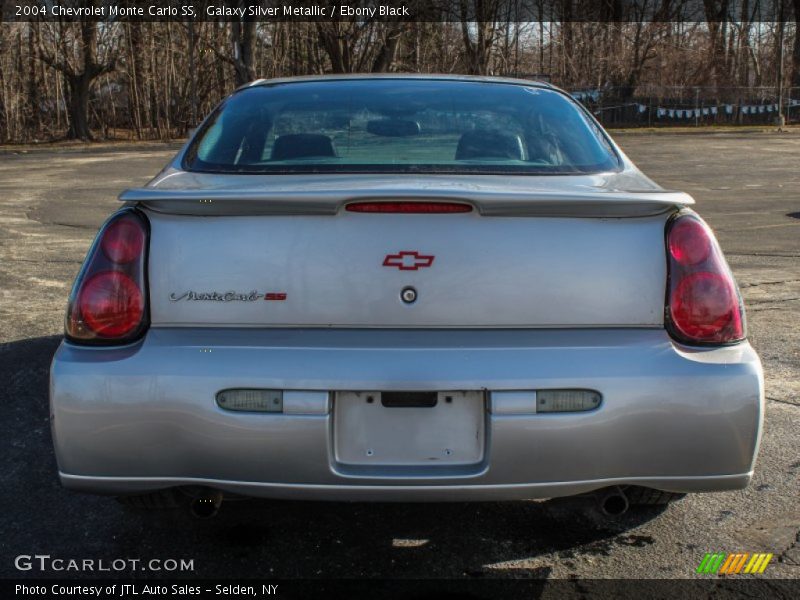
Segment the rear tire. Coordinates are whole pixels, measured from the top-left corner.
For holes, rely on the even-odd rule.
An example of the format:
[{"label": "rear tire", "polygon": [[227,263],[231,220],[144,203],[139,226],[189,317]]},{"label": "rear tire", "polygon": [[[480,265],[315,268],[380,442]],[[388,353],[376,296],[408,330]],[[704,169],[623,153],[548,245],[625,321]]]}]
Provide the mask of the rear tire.
[{"label": "rear tire", "polygon": [[185,505],[188,499],[187,496],[174,489],[166,489],[148,493],[136,495],[120,496],[116,498],[118,502],[124,506],[140,510],[166,510],[179,508]]},{"label": "rear tire", "polygon": [[682,498],[687,494],[670,492],[639,486],[629,486],[624,491],[630,505],[633,506],[663,506]]}]

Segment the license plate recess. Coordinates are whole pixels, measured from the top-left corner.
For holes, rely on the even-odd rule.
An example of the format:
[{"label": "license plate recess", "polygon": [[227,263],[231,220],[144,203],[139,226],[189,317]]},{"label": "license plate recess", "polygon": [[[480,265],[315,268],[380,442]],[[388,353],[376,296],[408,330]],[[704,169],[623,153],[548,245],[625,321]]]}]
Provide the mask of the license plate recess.
[{"label": "license plate recess", "polygon": [[402,466],[471,465],[482,462],[485,445],[485,394],[479,391],[409,392],[344,391],[335,393],[333,432],[335,460],[344,465]]}]

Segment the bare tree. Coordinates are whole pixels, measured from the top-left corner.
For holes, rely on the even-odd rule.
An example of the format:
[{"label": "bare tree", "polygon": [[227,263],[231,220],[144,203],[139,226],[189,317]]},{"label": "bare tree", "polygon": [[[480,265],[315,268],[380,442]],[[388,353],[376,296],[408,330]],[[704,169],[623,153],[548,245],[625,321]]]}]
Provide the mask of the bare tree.
[{"label": "bare tree", "polygon": [[376,56],[370,68],[370,72],[386,72],[391,71],[396,59],[398,49],[402,35],[405,29],[402,24],[392,24],[384,29],[376,52]]},{"label": "bare tree", "polygon": [[[785,47],[786,87],[794,86],[791,97],[797,99],[800,86],[800,0],[782,0],[787,19],[782,47],[774,13],[760,0],[652,0],[605,0],[599,3],[588,0],[408,0],[426,18],[407,23],[357,19],[347,21],[285,22],[255,20],[175,22],[0,22],[0,139],[11,141],[115,135],[143,139],[180,137],[213,107],[236,87],[258,77],[277,77],[301,74],[368,72],[420,72],[541,75],[566,88],[602,90],[600,116],[618,113],[616,105],[631,107],[649,97],[688,108],[701,96],[710,104],[723,102],[739,105],[775,102],[780,48]],[[746,119],[732,114],[743,122],[769,122],[752,113]],[[789,104],[788,118],[799,119],[800,110]],[[690,11],[699,7],[706,22]],[[653,19],[647,11],[659,11]]]},{"label": "bare tree", "polygon": [[[39,48],[39,56],[49,66],[63,75],[67,89],[67,102],[70,121],[67,137],[71,139],[91,140],[92,136],[88,120],[90,92],[95,81],[100,75],[113,71],[116,66],[116,44],[107,35],[100,50],[98,40],[98,23],[90,20],[84,20],[78,23],[67,23],[59,22],[51,24],[49,44],[40,39]],[[115,29],[115,25],[106,25],[106,30]]]},{"label": "bare tree", "polygon": [[316,22],[319,45],[327,56],[331,72],[337,73],[390,71],[394,65],[401,36],[405,29],[400,23],[381,23],[369,20],[363,21],[335,22]]},{"label": "bare tree", "polygon": [[498,17],[501,0],[460,0],[461,27],[463,44],[467,62],[466,69],[469,74],[489,74],[493,48],[498,28]]},{"label": "bare tree", "polygon": [[[255,64],[257,31],[257,23],[253,17],[246,14],[241,20],[237,19],[233,21],[231,25],[232,55],[229,60],[233,64],[235,72],[235,79],[237,87],[248,83],[256,78]],[[244,2],[239,2],[240,6],[244,6]]]},{"label": "bare tree", "polygon": [[729,81],[729,75],[726,48],[727,23],[729,22],[729,0],[703,0],[709,34],[709,40],[711,52],[711,65],[713,76],[713,85],[719,87]]},{"label": "bare tree", "polygon": [[794,16],[794,28],[795,30],[792,57],[793,63],[790,81],[790,86],[800,88],[800,0],[793,0]]}]

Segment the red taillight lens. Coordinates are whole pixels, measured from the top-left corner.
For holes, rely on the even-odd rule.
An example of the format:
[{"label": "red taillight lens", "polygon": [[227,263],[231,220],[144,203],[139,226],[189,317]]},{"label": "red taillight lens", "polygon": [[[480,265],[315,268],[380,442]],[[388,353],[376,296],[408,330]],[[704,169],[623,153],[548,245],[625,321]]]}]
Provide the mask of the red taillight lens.
[{"label": "red taillight lens", "polygon": [[728,278],[717,273],[697,272],[687,276],[680,281],[671,295],[670,304],[673,321],[684,336],[691,339],[713,342],[722,342],[736,340],[742,338],[742,324],[738,306],[737,293]]},{"label": "red taillight lens", "polygon": [[140,225],[131,219],[121,219],[109,225],[102,238],[101,247],[110,261],[120,264],[130,263],[140,256],[144,243],[145,233]]},{"label": "red taillight lens", "polygon": [[683,213],[670,221],[667,226],[668,272],[669,281],[667,301],[666,320],[667,328],[672,336],[679,341],[690,344],[723,344],[737,342],[745,338],[744,312],[739,291],[717,243],[708,227],[694,213]]},{"label": "red taillight lens", "polygon": [[682,265],[694,265],[706,260],[709,256],[711,251],[711,239],[706,233],[704,224],[692,218],[682,218],[677,220],[669,232],[669,248],[671,257]]},{"label": "red taillight lens", "polygon": [[66,337],[73,342],[99,344],[126,343],[137,339],[147,328],[146,276],[145,271],[147,244],[149,229],[146,218],[138,210],[126,209],[111,217],[101,230],[90,251],[73,288],[67,312],[65,330]]},{"label": "red taillight lens", "polygon": [[107,271],[95,275],[86,281],[81,288],[78,300],[78,308],[87,326],[97,334],[106,337],[118,337],[128,335],[141,321],[144,309],[144,302],[142,291],[128,275],[118,271]]},{"label": "red taillight lens", "polygon": [[350,212],[371,213],[394,213],[417,214],[441,214],[466,213],[472,211],[472,205],[454,202],[404,202],[382,201],[380,202],[356,202],[346,205],[346,210]]}]

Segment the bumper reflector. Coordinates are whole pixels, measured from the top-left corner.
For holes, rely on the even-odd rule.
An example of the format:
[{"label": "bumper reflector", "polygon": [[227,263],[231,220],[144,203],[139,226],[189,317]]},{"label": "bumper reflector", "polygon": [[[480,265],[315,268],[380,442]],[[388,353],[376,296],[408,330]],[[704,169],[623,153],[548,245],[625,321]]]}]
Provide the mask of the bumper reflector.
[{"label": "bumper reflector", "polygon": [[227,410],[236,411],[259,412],[267,412],[278,413],[283,412],[283,394],[281,390],[254,389],[228,389],[217,393],[216,400],[219,407]]},{"label": "bumper reflector", "polygon": [[536,394],[537,402],[537,413],[550,412],[576,412],[592,410],[598,407],[601,401],[601,396],[599,392],[588,390],[538,390]]}]

